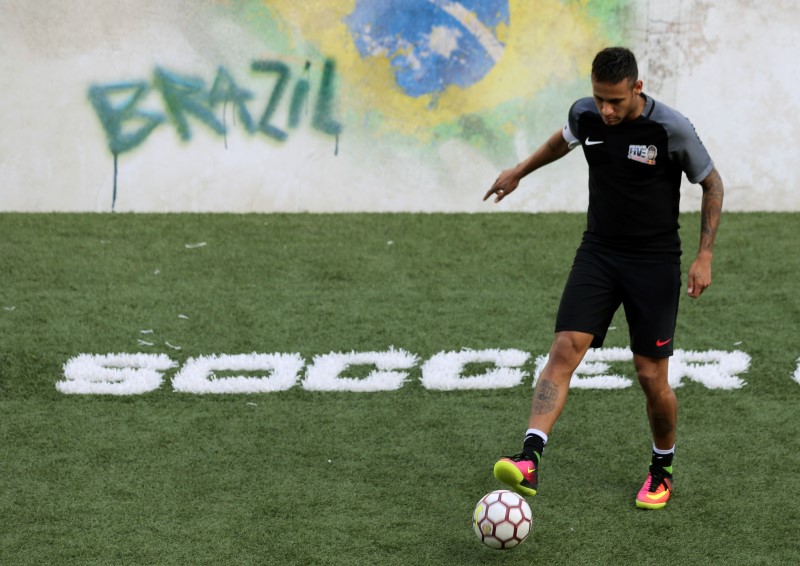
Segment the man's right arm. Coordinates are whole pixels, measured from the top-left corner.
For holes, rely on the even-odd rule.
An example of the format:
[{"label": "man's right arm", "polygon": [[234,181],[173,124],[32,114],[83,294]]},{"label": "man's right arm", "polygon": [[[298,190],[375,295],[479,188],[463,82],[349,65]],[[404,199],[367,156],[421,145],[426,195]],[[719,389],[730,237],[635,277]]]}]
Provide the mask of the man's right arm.
[{"label": "man's right arm", "polygon": [[558,130],[533,154],[514,168],[503,171],[499,176],[491,188],[482,199],[485,201],[495,194],[494,203],[499,202],[518,187],[520,180],[540,167],[560,159],[572,149],[564,137],[562,130]]}]

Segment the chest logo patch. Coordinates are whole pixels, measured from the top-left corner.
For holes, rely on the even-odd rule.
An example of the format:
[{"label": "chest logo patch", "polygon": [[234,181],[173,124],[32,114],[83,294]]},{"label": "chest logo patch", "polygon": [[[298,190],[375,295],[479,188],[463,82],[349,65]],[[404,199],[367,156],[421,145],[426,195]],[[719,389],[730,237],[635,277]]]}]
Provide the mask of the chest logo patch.
[{"label": "chest logo patch", "polygon": [[628,152],[628,159],[643,163],[650,165],[655,165],[656,163],[657,149],[655,145],[630,145]]}]

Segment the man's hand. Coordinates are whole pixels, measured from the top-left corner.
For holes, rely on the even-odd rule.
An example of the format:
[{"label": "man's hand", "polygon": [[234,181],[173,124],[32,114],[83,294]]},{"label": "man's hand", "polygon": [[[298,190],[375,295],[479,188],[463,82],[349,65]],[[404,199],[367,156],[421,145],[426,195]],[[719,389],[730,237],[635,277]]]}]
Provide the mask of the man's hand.
[{"label": "man's hand", "polygon": [[701,252],[692,264],[688,273],[688,295],[693,298],[698,298],[702,293],[711,283],[711,254],[707,252]]},{"label": "man's hand", "polygon": [[487,201],[494,193],[495,197],[494,202],[497,203],[501,201],[506,196],[515,190],[519,184],[520,180],[520,176],[517,172],[516,168],[503,171],[496,180],[491,188],[483,197],[483,201]]},{"label": "man's hand", "polygon": [[560,158],[567,154],[570,150],[569,144],[565,141],[561,128],[551,135],[549,139],[533,154],[514,168],[503,171],[483,198],[483,202],[495,195],[494,203],[498,203],[517,188],[522,178],[539,168]]},{"label": "man's hand", "polygon": [[723,184],[718,171],[714,168],[701,183],[703,194],[701,208],[701,227],[699,251],[697,257],[691,266],[688,275],[688,293],[690,297],[697,298],[711,283],[711,259],[717,230],[719,225],[724,192]]}]

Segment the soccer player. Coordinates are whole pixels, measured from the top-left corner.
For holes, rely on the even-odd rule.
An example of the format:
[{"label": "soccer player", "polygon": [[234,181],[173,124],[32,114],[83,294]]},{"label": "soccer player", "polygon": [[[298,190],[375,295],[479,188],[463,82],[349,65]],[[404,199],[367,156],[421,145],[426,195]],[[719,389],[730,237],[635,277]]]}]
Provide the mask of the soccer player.
[{"label": "soccer player", "polygon": [[688,295],[696,299],[710,285],[712,252],[721,212],[724,189],[720,176],[690,122],[680,113],[644,94],[634,54],[626,48],[612,47],[600,51],[593,60],[591,81],[593,96],[577,100],[570,109],[567,123],[521,164],[502,172],[484,198],[500,202],[516,189],[521,179],[539,168],[565,156],[571,149],[581,144],[589,169],[589,202],[586,227],[562,296],[548,361],[536,384],[522,453],[499,460],[494,467],[495,477],[523,496],[536,495],[542,450],[566,402],[570,379],[590,347],[601,347],[615,311],[622,304],[630,330],[630,342],[637,377],[644,393],[652,437],[652,455],[647,477],[636,499],[637,507],[648,509],[664,508],[672,492],[677,412],[677,399],[668,382],[668,360],[672,356],[681,282],[680,267],[681,246],[678,231],[681,174],[702,187],[700,248],[688,272]]}]

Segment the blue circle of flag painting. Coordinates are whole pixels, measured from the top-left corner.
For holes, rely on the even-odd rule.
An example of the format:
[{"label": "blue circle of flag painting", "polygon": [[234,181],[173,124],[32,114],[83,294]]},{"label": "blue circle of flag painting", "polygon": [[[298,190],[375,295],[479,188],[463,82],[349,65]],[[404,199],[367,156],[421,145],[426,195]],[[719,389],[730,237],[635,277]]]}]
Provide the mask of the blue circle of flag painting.
[{"label": "blue circle of flag painting", "polygon": [[466,88],[481,80],[492,68],[503,54],[504,44],[499,41],[496,31],[499,24],[509,24],[508,0],[358,0],[355,9],[344,19],[362,58],[383,57],[389,60],[395,74],[396,82],[406,94],[415,97],[444,91],[450,84]]}]

